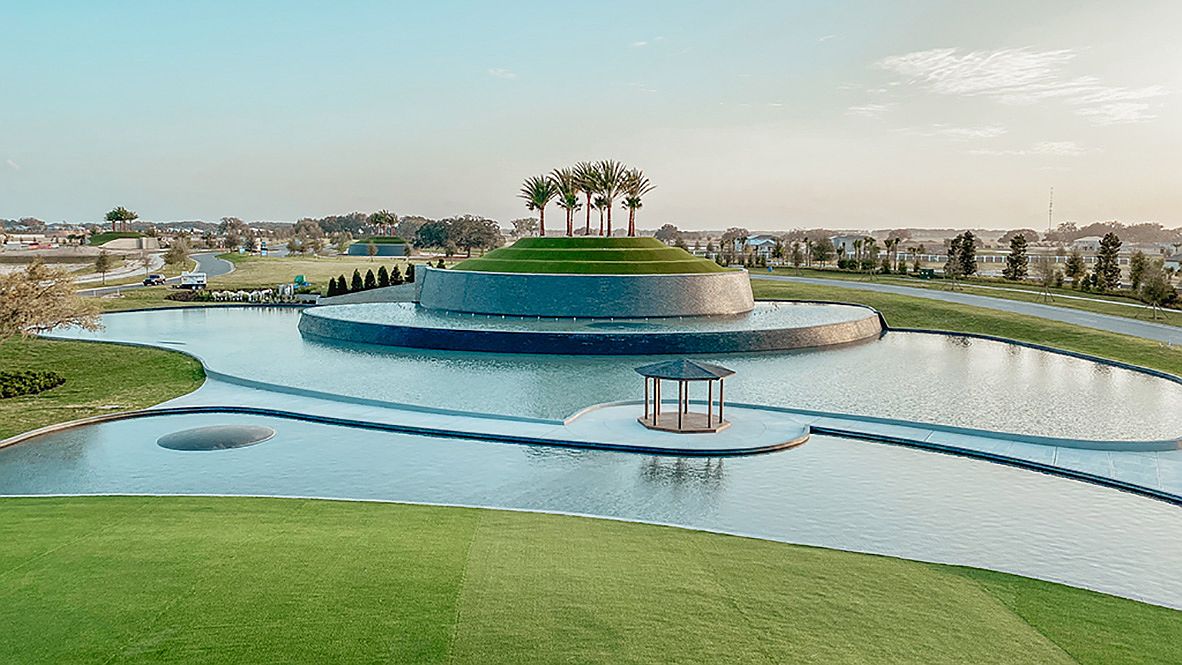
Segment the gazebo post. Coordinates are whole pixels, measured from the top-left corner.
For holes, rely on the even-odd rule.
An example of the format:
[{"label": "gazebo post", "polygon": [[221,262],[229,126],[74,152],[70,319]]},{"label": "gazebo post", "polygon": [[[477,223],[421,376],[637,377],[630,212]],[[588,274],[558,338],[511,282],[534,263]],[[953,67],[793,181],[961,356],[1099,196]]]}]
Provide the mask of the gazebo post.
[{"label": "gazebo post", "polygon": [[649,418],[649,377],[644,377],[644,418],[647,419]]},{"label": "gazebo post", "polygon": [[654,378],[654,400],[653,423],[654,427],[659,424],[660,408],[660,401],[661,397],[660,392],[660,379],[655,377]]},{"label": "gazebo post", "polygon": [[708,427],[712,425],[713,411],[713,380],[707,380],[708,389],[707,412],[707,425]]},{"label": "gazebo post", "polygon": [[724,379],[720,378],[719,381],[720,386],[719,393],[719,407],[718,411],[719,415],[719,422],[721,423],[723,419],[724,399]]},{"label": "gazebo post", "polygon": [[683,398],[685,390],[685,381],[678,381],[678,393],[677,416],[678,430],[683,429]]}]

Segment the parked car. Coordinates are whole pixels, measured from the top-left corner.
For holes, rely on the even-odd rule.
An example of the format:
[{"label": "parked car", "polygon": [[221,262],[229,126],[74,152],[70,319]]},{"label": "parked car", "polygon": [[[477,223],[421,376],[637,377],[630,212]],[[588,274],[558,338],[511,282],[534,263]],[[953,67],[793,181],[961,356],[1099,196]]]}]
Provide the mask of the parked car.
[{"label": "parked car", "polygon": [[166,279],[164,275],[160,274],[149,274],[143,281],[143,285],[150,286],[162,285],[166,283]]}]

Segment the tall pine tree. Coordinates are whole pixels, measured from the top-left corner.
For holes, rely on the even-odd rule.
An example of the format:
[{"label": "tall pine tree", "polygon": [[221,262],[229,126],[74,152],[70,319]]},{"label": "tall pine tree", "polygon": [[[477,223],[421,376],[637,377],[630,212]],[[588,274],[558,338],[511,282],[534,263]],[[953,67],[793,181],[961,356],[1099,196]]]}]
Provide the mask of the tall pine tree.
[{"label": "tall pine tree", "polygon": [[1094,271],[1096,278],[1096,287],[1101,290],[1109,290],[1119,288],[1121,272],[1119,264],[1119,251],[1122,244],[1119,238],[1115,233],[1109,232],[1103,236],[1099,244]]},{"label": "tall pine tree", "polygon": [[1011,239],[1010,244],[1010,252],[1006,259],[1006,265],[1003,271],[1003,277],[1007,279],[1017,281],[1025,279],[1028,273],[1027,240],[1023,234],[1018,234]]},{"label": "tall pine tree", "polygon": [[974,275],[977,271],[976,258],[976,238],[971,231],[967,231],[960,236],[961,240],[958,256],[960,263],[960,271],[962,275],[966,277]]}]

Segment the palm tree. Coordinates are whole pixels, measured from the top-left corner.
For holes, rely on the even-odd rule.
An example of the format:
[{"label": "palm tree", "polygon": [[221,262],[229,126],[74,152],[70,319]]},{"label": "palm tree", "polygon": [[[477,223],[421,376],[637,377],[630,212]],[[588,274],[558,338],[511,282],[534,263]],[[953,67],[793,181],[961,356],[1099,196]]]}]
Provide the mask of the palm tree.
[{"label": "palm tree", "polygon": [[577,187],[585,197],[586,222],[585,235],[590,235],[591,229],[590,225],[591,217],[591,211],[593,207],[592,198],[599,190],[599,170],[595,163],[582,161],[576,164],[573,169]]},{"label": "palm tree", "polygon": [[573,215],[582,205],[579,200],[580,190],[577,178],[573,170],[569,168],[553,170],[550,176],[557,190],[558,205],[566,211],[566,235],[569,237],[573,236]]},{"label": "palm tree", "polygon": [[558,193],[555,183],[548,177],[539,175],[530,177],[524,181],[519,197],[526,201],[527,209],[539,211],[539,236],[545,236],[545,225],[544,221],[545,207]]},{"label": "palm tree", "polygon": [[598,177],[598,194],[607,200],[607,236],[612,236],[612,209],[623,185],[626,171],[623,164],[614,160],[604,160],[597,163]]},{"label": "palm tree", "polygon": [[633,168],[625,172],[622,185],[623,197],[623,206],[629,210],[628,237],[636,236],[635,221],[635,211],[642,207],[642,197],[655,188],[639,169]]},{"label": "palm tree", "polygon": [[602,196],[596,196],[593,205],[599,212],[599,235],[604,236],[604,211],[610,209],[610,205],[606,198]]}]

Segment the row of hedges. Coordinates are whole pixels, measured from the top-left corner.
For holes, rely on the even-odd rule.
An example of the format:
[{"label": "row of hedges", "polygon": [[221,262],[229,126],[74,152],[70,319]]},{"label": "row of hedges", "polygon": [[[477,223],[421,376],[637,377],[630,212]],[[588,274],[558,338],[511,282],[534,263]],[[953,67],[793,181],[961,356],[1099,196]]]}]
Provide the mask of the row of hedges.
[{"label": "row of hedges", "polygon": [[55,372],[28,370],[30,371],[0,372],[0,398],[9,398],[37,394],[59,386],[65,383],[65,378]]},{"label": "row of hedges", "polygon": [[325,296],[329,297],[406,283],[413,283],[415,278],[415,268],[413,263],[407,265],[405,278],[397,265],[387,272],[386,266],[380,266],[377,273],[369,268],[363,278],[358,269],[354,270],[351,280],[347,281],[344,275],[330,279]]}]

